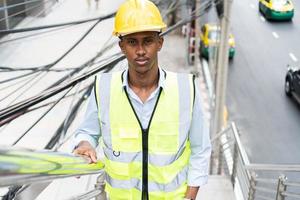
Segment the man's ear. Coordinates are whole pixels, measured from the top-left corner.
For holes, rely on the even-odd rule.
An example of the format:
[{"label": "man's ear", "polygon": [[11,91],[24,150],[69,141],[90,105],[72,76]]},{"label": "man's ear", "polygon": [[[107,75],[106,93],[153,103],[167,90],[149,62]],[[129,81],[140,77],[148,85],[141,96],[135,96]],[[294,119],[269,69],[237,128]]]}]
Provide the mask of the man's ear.
[{"label": "man's ear", "polygon": [[119,41],[119,43],[118,43],[121,50],[123,54],[125,54],[125,50],[122,42],[124,41],[121,41],[123,40]]},{"label": "man's ear", "polygon": [[162,47],[164,42],[164,38],[160,36],[159,39],[159,44],[158,51],[160,51]]}]

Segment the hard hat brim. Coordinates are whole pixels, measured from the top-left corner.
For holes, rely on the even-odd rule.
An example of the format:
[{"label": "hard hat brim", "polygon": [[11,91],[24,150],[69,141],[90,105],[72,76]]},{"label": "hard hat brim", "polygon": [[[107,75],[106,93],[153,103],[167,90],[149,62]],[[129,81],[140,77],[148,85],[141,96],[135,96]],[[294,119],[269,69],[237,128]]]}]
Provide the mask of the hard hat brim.
[{"label": "hard hat brim", "polygon": [[147,31],[151,32],[149,31],[158,32],[162,32],[166,29],[166,25],[162,26],[164,27],[152,28],[154,27],[146,28],[148,27],[142,28],[137,29],[139,30],[135,29],[129,30],[125,30],[121,32],[115,32],[114,30],[113,35],[118,36],[118,37],[127,35],[140,32],[149,32]]}]

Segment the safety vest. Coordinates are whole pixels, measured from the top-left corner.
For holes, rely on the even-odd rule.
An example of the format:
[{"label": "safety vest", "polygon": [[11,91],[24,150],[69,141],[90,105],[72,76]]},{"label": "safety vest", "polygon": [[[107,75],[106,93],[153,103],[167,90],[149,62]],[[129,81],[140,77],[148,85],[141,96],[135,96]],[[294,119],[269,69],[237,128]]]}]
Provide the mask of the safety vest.
[{"label": "safety vest", "polygon": [[193,76],[186,74],[179,74],[171,72],[165,72],[165,82],[164,89],[160,88],[159,94],[147,129],[143,129],[127,93],[126,89],[122,87],[122,72],[115,73],[106,73],[97,76],[95,82],[95,95],[98,108],[99,120],[102,136],[100,140],[105,156],[104,160],[106,175],[106,185],[105,189],[111,200],[178,200],[183,200],[187,187],[187,178],[188,164],[191,151],[188,137],[191,121],[195,90]]}]

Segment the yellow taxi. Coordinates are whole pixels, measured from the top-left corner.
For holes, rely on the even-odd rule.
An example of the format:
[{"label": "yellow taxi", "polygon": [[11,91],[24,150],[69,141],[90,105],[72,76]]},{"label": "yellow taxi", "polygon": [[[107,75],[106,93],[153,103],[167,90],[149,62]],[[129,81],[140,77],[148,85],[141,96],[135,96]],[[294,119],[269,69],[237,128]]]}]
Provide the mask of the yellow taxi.
[{"label": "yellow taxi", "polygon": [[294,6],[291,0],[259,0],[259,10],[265,17],[266,18],[270,20],[290,20],[293,18],[294,14]]},{"label": "yellow taxi", "polygon": [[[210,49],[214,49],[214,48],[220,40],[220,26],[213,24],[206,24],[202,26],[200,34],[200,47],[199,52],[200,50],[200,55],[205,58],[208,58],[209,56]],[[231,59],[234,57],[235,53],[235,42],[234,38],[232,34],[231,35],[230,33],[228,42],[229,44],[229,58]]]}]

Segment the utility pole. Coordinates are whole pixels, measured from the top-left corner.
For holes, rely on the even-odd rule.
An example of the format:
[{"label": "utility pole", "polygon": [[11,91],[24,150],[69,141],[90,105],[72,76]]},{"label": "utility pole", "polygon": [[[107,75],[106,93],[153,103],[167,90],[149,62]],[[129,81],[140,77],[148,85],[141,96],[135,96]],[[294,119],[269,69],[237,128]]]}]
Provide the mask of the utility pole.
[{"label": "utility pole", "polygon": [[[188,34],[189,41],[188,42],[189,47],[188,48],[188,64],[191,66],[195,65],[195,59],[196,35],[196,19],[194,19],[190,22],[190,26]],[[192,0],[191,11],[191,12],[195,14],[193,15],[197,15],[194,13],[196,10],[196,0]]]},{"label": "utility pole", "polygon": [[[195,42],[194,53],[195,57],[194,66],[194,71],[197,75],[198,77],[198,68],[200,60],[199,50],[200,42],[200,17],[197,17],[195,20]],[[202,0],[195,0],[195,8],[196,12],[195,14],[196,16],[200,15],[200,1]]]},{"label": "utility pole", "polygon": [[[224,7],[223,15],[221,15],[221,32],[220,45],[218,50],[217,59],[217,70],[215,87],[216,95],[215,112],[213,126],[213,136],[222,131],[224,120],[224,110],[226,99],[227,78],[228,74],[229,44],[228,45],[229,33],[229,23],[231,10],[232,0],[224,0],[220,2],[222,2]],[[218,162],[213,166],[217,166],[217,173],[220,174],[222,173],[222,149],[220,140],[217,140],[215,146],[215,148],[212,153],[212,159]]]}]

